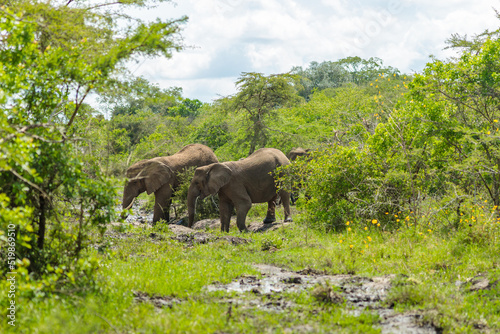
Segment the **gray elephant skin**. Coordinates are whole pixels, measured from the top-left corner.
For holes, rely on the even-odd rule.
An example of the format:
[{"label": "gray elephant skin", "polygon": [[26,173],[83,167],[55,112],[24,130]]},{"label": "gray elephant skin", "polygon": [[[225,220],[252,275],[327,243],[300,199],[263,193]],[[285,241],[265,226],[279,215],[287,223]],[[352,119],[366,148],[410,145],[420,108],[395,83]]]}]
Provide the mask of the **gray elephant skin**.
[{"label": "gray elephant skin", "polygon": [[245,159],[221,163],[216,163],[197,168],[188,191],[188,227],[191,227],[194,221],[195,206],[196,198],[205,198],[206,196],[218,194],[221,225],[221,229],[224,233],[229,231],[231,212],[236,208],[237,220],[237,226],[240,231],[246,231],[246,216],[253,203],[268,203],[268,211],[263,223],[271,223],[275,221],[275,202],[279,194],[284,208],[285,221],[291,221],[289,199],[289,194],[284,190],[278,190],[275,183],[274,174],[276,168],[290,163],[287,157],[279,150],[272,148],[263,148],[256,151]]},{"label": "gray elephant skin", "polygon": [[155,201],[153,217],[153,224],[162,219],[168,221],[172,195],[179,185],[178,173],[190,167],[198,167],[218,162],[218,159],[210,148],[201,144],[191,144],[184,147],[176,153],[170,156],[158,157],[150,159],[138,161],[128,168],[126,172],[127,181],[124,188],[123,199],[122,205],[124,210],[131,207],[135,198],[140,194],[146,191],[148,195],[154,192],[155,196]]},{"label": "gray elephant skin", "polygon": [[310,149],[305,149],[298,147],[299,148],[295,148],[290,151],[287,156],[290,161],[294,161],[295,160],[299,157],[306,156],[306,157],[310,155]]}]

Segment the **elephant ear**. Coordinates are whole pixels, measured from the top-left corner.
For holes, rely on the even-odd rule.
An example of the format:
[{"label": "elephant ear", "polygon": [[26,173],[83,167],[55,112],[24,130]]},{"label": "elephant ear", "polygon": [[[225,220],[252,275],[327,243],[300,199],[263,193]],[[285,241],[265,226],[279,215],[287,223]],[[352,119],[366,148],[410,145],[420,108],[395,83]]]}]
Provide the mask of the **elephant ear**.
[{"label": "elephant ear", "polygon": [[207,187],[210,194],[214,195],[218,193],[219,189],[228,183],[232,175],[232,172],[230,168],[223,164],[218,163],[213,165],[210,169],[207,174]]},{"label": "elephant ear", "polygon": [[144,170],[146,191],[148,195],[155,192],[161,187],[166,184],[172,181],[174,174],[170,167],[162,161],[151,159],[149,164]]},{"label": "elephant ear", "polygon": [[144,159],[146,160],[142,160],[135,163],[126,170],[126,177],[129,179],[139,178],[143,177],[141,175],[144,169],[148,166],[149,162],[149,159]]}]

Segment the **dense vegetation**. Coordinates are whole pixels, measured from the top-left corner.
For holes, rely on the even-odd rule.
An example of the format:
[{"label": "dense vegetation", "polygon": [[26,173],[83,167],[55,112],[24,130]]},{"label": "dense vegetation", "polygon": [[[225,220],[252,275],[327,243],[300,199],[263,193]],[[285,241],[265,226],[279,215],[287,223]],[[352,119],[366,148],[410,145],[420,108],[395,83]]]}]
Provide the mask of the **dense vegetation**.
[{"label": "dense vegetation", "polygon": [[[250,319],[242,309],[235,312],[232,322],[221,304],[201,287],[213,281],[228,282],[243,274],[253,273],[251,262],[266,262],[294,269],[313,267],[330,273],[401,274],[390,301],[401,310],[420,309],[428,322],[447,332],[500,331],[499,283],[484,291],[456,290],[455,281],[482,275],[498,283],[500,254],[500,42],[497,31],[478,35],[470,40],[453,35],[448,44],[457,51],[457,58],[446,60],[432,59],[419,74],[405,74],[376,58],[364,59],[354,57],[297,67],[283,74],[242,73],[236,83],[237,93],[209,103],[183,97],[180,87],[164,89],[126,71],[126,63],[138,57],[168,56],[183,49],[178,34],[186,18],[168,21],[142,22],[124,14],[127,6],[146,6],[158,1],[129,0],[100,6],[90,1],[18,1],[1,1],[0,18],[0,210],[1,276],[6,278],[16,271],[17,332],[42,332],[198,332],[202,329],[227,332],[280,331],[300,320],[281,315],[276,318],[261,314]],[[294,226],[285,231],[253,236],[254,245],[199,245],[189,249],[166,240],[169,232],[163,223],[153,228],[160,242],[148,238],[149,232],[124,224],[111,229],[110,222],[120,222],[118,199],[126,167],[137,160],[172,154],[190,142],[209,145],[221,161],[241,159],[261,147],[275,147],[286,153],[295,147],[312,148],[313,154],[286,167],[279,185],[299,190]],[[292,297],[300,310],[310,315],[321,333],[329,326],[354,332],[370,332],[377,320],[368,315],[343,317],[340,305],[323,305],[306,293]],[[173,296],[189,301],[157,317],[149,315],[152,306],[133,303],[132,289]],[[7,329],[7,307],[12,299],[1,294],[1,329]],[[136,246],[110,238],[110,232],[131,234]],[[87,105],[89,94],[99,96],[99,107]],[[0,287],[7,292],[9,283],[3,278]],[[253,215],[257,216],[263,209],[256,205]],[[193,324],[189,316],[196,316],[200,320]],[[444,306],[451,297],[455,305]]]}]

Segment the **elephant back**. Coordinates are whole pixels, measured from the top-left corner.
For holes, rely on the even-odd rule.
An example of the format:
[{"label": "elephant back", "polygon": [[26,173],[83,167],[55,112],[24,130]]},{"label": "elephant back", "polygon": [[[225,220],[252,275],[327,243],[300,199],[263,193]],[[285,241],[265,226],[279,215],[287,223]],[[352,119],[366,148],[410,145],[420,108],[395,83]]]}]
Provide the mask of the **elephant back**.
[{"label": "elephant back", "polygon": [[179,171],[191,167],[197,167],[219,162],[213,151],[207,146],[200,144],[191,144],[184,147],[179,151],[173,155],[165,158],[166,162],[174,171]]},{"label": "elephant back", "polygon": [[247,164],[254,164],[262,166],[267,165],[270,170],[274,170],[276,167],[290,164],[289,160],[283,152],[277,149],[273,148],[262,148],[257,150],[245,159],[238,161],[238,163]]}]

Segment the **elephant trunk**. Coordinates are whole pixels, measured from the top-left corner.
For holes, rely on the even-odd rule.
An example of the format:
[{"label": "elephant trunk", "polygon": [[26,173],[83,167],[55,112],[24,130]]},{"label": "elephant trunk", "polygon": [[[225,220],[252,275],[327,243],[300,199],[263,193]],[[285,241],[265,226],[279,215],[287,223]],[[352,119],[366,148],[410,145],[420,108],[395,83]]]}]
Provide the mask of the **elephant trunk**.
[{"label": "elephant trunk", "polygon": [[127,202],[130,201],[130,204],[129,205],[125,207],[126,203],[125,199],[122,204],[123,208],[123,210],[129,210],[131,208],[135,201],[136,197],[132,198],[131,200],[127,200]]},{"label": "elephant trunk", "polygon": [[198,189],[192,184],[191,184],[188,191],[187,205],[188,207],[188,227],[192,227],[192,226],[194,222],[195,209],[196,205],[196,200],[200,194]]},{"label": "elephant trunk", "polygon": [[141,193],[145,191],[143,188],[141,183],[136,181],[132,181],[128,180],[125,185],[123,193],[122,207],[125,211],[131,208],[134,202],[136,197]]}]

